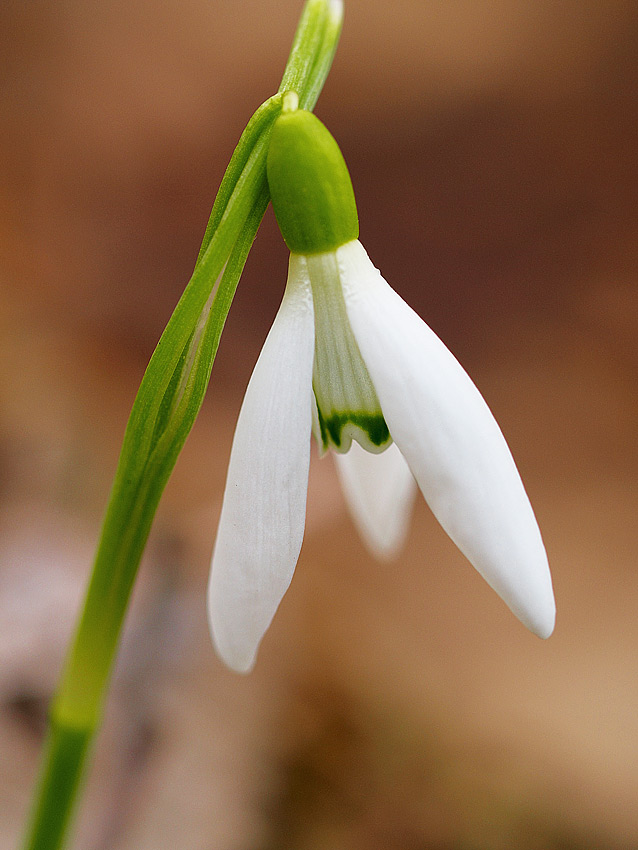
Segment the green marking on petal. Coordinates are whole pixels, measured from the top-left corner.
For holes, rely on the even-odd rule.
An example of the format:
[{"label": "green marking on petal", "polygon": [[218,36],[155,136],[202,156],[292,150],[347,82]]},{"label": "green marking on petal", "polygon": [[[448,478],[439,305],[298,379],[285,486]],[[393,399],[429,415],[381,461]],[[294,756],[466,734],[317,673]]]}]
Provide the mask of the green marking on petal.
[{"label": "green marking on petal", "polygon": [[357,441],[363,448],[374,453],[386,449],[391,442],[389,431],[382,413],[372,414],[365,412],[346,412],[334,413],[325,418],[318,407],[319,428],[324,449],[332,448],[341,453],[347,452],[350,448],[353,439]]},{"label": "green marking on petal", "polygon": [[313,388],[317,407],[316,438],[324,451],[329,448],[342,453],[349,451],[353,438],[367,451],[377,453],[388,447],[392,441],[377,395],[348,321],[335,252],[328,252],[299,258],[306,269],[312,291],[315,320],[315,354],[313,374]]}]

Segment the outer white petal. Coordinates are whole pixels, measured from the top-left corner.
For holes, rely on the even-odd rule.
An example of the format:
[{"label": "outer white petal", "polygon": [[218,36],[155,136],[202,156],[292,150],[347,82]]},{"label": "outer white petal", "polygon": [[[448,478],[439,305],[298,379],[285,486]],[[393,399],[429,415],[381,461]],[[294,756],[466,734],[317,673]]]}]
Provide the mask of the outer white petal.
[{"label": "outer white petal", "polygon": [[353,442],[349,451],[345,454],[337,453],[333,454],[344,494],[354,521],[364,541],[373,554],[383,558],[390,558],[398,552],[405,540],[416,490],[416,483],[407,463],[394,442],[382,454],[372,454],[360,447],[357,442]]},{"label": "outer white petal", "polygon": [[376,390],[392,437],[400,448],[434,514],[455,543],[526,626],[541,637],[548,637],[554,628],[555,606],[546,554],[535,518],[507,444],[487,405],[467,374],[437,336],[382,278],[359,243],[352,241],[337,251],[349,321]]},{"label": "outer white petal", "polygon": [[310,449],[312,374],[314,350],[314,333],[312,300],[303,258],[292,255],[286,294],[260,355],[247,389],[235,432],[208,590],[208,611],[212,635],[218,653],[228,666],[240,672],[247,672],[253,666],[258,646],[292,578],[303,539]]}]

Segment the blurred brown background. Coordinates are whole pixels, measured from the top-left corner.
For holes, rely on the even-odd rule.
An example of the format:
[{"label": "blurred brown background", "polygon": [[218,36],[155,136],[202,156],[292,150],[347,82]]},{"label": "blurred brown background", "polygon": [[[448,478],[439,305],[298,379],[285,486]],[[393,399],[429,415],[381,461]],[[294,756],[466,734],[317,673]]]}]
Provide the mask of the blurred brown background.
[{"label": "blurred brown background", "polygon": [[[295,578],[249,678],[229,674],[215,658],[206,633],[204,590],[233,428],[243,390],[284,288],[287,255],[269,212],[253,250],[220,349],[207,401],[163,499],[139,581],[76,836],[82,850],[252,850],[340,848],[347,850],[546,850],[638,848],[637,400],[638,334],[636,165],[638,8],[632,0],[347,0],[345,29],[335,65],[316,111],[341,143],[357,190],[363,244],[385,275],[451,347],[480,386],[508,438],[535,507],[552,562],[558,606],[557,632],[545,643],[526,633],[449,542],[420,500],[407,548],[395,564],[378,564],[366,555],[345,513],[331,461],[312,459],[306,539]],[[87,575],[128,412],[149,355],[192,269],[214,193],[239,133],[253,110],[278,84],[301,5],[297,0],[109,0],[99,3],[4,0],[0,19],[0,847],[15,848],[34,780],[46,710]]]}]

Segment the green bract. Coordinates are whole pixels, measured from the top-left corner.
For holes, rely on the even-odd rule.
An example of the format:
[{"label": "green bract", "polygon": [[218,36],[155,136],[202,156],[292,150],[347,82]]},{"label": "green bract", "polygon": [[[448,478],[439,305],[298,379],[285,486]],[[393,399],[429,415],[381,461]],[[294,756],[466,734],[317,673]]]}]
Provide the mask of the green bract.
[{"label": "green bract", "polygon": [[332,251],[344,244],[358,238],[359,230],[357,210],[352,185],[346,164],[335,140],[323,124],[311,113],[304,110],[282,111],[274,123],[267,160],[267,174],[274,211],[283,237],[291,252],[306,255]]}]

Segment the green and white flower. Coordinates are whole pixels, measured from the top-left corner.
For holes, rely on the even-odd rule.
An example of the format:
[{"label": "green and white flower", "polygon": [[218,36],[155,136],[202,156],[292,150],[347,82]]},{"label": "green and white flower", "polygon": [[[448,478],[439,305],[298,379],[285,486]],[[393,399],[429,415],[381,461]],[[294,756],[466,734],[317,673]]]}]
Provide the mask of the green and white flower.
[{"label": "green and white flower", "polygon": [[237,422],[209,584],[209,615],[214,642],[222,659],[233,669],[246,672],[253,666],[257,649],[292,578],[303,540],[311,431],[323,452],[332,449],[355,521],[372,550],[387,555],[399,548],[406,530],[416,483],[442,526],[462,552],[527,627],[544,639],[554,630],[555,606],[547,558],[535,517],[505,439],[479,391],[440,339],[382,278],[358,240],[358,219],[350,179],[336,142],[312,114],[295,109],[290,105],[275,122],[268,158],[268,176],[275,214],[291,253],[285,296],[251,377]]}]

